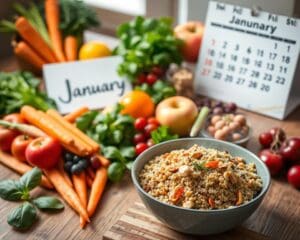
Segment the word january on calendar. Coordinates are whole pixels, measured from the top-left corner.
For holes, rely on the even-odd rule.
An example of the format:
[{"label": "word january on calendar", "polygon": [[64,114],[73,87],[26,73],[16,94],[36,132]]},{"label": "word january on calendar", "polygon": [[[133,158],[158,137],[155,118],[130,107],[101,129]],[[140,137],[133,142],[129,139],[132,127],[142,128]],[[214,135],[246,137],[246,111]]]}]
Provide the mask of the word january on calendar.
[{"label": "word january on calendar", "polygon": [[51,64],[44,65],[43,72],[47,94],[56,101],[58,109],[61,113],[68,113],[76,109],[81,106],[86,106],[92,109],[99,109],[114,104],[127,92],[132,88],[128,81],[119,77],[117,73],[117,66],[123,60],[117,56],[111,56],[113,57],[108,57],[91,60],[77,61],[67,63]]},{"label": "word january on calendar", "polygon": [[243,108],[277,118],[282,119],[300,104],[300,81],[296,81],[300,76],[300,71],[298,62],[300,45],[300,23],[299,19],[292,18],[261,11],[257,14],[253,14],[251,9],[233,5],[210,1],[206,19],[205,30],[196,71],[195,89],[199,94],[226,101],[233,101]]}]

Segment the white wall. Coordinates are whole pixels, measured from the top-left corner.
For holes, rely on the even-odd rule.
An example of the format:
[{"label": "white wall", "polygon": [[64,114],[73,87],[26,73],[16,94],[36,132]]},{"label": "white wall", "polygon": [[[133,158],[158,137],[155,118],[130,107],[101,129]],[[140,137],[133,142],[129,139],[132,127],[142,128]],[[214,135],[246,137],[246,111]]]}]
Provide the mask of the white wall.
[{"label": "white wall", "polygon": [[[292,16],[294,9],[294,5],[296,0],[250,0],[252,1],[246,0],[222,0],[219,2],[234,4],[250,8],[255,5],[261,7],[265,11],[266,11],[278,14]],[[196,20],[205,21],[205,18],[209,0],[179,0],[178,13],[179,23],[183,23],[189,20]]]}]

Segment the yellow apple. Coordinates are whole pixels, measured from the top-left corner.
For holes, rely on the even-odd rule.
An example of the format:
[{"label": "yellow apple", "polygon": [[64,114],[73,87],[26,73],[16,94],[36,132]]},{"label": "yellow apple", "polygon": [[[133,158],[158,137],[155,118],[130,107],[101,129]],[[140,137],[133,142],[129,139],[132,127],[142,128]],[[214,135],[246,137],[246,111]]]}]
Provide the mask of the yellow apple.
[{"label": "yellow apple", "polygon": [[198,112],[197,106],[191,99],[181,96],[175,96],[166,99],[159,103],[156,109],[156,118],[160,123],[161,125],[165,125],[169,127],[172,133],[177,134],[181,136],[186,136],[188,135],[193,124],[197,116]]}]

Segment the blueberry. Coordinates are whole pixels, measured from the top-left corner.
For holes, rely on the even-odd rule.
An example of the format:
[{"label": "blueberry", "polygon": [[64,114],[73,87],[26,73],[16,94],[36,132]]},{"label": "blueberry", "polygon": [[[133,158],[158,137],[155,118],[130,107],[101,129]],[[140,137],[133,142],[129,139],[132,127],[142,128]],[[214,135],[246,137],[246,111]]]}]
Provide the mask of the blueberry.
[{"label": "blueberry", "polygon": [[73,159],[73,154],[68,152],[67,151],[64,155],[64,159],[67,161],[72,161]]},{"label": "blueberry", "polygon": [[71,161],[67,161],[66,163],[65,161],[64,167],[65,171],[69,173],[71,172],[71,169],[72,165],[73,165]]},{"label": "blueberry", "polygon": [[73,162],[76,163],[78,163],[81,159],[82,158],[76,155],[73,157]]},{"label": "blueberry", "polygon": [[82,170],[84,170],[88,167],[88,163],[86,159],[82,159],[76,164],[79,165]]},{"label": "blueberry", "polygon": [[73,164],[71,168],[71,173],[74,174],[80,174],[78,173],[82,172],[82,170],[79,164]]}]

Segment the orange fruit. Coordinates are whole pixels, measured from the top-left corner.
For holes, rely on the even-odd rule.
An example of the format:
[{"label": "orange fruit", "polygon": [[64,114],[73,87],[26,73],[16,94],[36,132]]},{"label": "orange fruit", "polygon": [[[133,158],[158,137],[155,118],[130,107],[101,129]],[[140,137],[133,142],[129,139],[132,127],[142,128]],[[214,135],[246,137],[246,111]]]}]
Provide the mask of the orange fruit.
[{"label": "orange fruit", "polygon": [[99,58],[109,56],[111,56],[111,51],[105,43],[99,42],[90,42],[83,44],[79,51],[79,59],[82,60],[88,59]]},{"label": "orange fruit", "polygon": [[124,95],[120,101],[120,104],[124,106],[124,109],[120,112],[123,114],[128,114],[135,118],[141,117],[145,117],[146,118],[152,116],[154,113],[155,105],[150,96],[146,93],[142,91],[136,90],[134,90]]}]

